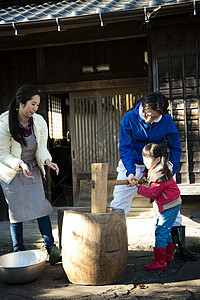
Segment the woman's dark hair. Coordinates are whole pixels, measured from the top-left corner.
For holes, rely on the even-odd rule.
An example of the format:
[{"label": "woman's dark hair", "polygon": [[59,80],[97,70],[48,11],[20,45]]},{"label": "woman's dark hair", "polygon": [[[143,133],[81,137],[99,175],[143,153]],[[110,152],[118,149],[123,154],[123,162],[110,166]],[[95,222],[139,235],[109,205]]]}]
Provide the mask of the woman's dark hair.
[{"label": "woman's dark hair", "polygon": [[24,85],[19,88],[16,93],[16,96],[11,100],[9,110],[9,129],[12,136],[14,140],[20,143],[20,144],[24,144],[26,147],[26,142],[22,133],[21,129],[19,125],[18,112],[19,107],[19,103],[26,105],[26,102],[30,100],[34,95],[38,95],[39,94],[37,90],[34,86],[28,85]]},{"label": "woman's dark hair", "polygon": [[159,92],[151,92],[143,99],[142,100],[143,112],[145,113],[149,110],[154,110],[159,112],[163,116],[168,113],[168,108],[169,104],[168,101],[164,95],[163,95]]},{"label": "woman's dark hair", "polygon": [[142,152],[142,156],[149,156],[153,158],[157,158],[160,157],[161,159],[161,164],[163,168],[163,171],[167,179],[171,179],[173,177],[173,173],[169,170],[169,168],[167,164],[167,162],[164,156],[162,156],[161,149],[160,145],[158,144],[149,143],[143,148]]}]

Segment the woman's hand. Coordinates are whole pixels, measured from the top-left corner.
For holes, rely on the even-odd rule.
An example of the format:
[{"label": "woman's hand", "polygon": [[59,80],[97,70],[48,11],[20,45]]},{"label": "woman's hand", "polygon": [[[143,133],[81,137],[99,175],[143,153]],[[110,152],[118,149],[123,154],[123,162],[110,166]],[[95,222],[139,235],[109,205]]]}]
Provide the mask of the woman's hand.
[{"label": "woman's hand", "polygon": [[59,168],[57,164],[52,162],[51,162],[48,158],[45,162],[46,165],[50,168],[54,170],[55,170],[57,176],[59,173]]},{"label": "woman's hand", "polygon": [[22,170],[25,177],[27,177],[29,179],[35,179],[34,175],[33,177],[32,174],[29,169],[27,165],[28,164],[22,163],[18,166],[22,169]]},{"label": "woman's hand", "polygon": [[130,173],[132,174],[129,174],[127,178],[129,182],[129,184],[131,187],[136,185],[138,180],[140,179],[136,178],[135,178],[134,174]]}]

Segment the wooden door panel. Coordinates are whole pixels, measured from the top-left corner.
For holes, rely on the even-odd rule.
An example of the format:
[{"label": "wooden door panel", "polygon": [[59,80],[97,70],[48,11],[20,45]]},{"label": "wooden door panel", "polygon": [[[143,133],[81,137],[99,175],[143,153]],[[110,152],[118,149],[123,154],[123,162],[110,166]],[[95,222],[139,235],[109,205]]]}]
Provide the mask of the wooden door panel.
[{"label": "wooden door panel", "polygon": [[133,90],[127,89],[116,90],[109,89],[105,90],[87,91],[82,92],[70,93],[70,117],[71,121],[72,161],[73,184],[74,194],[74,200],[77,205],[79,198],[80,180],[84,180],[89,181],[91,177],[91,164],[101,162],[108,163],[108,176],[112,178],[117,176],[116,170],[119,159],[119,134],[121,121],[125,112],[135,107],[136,104],[143,95],[136,93]]}]

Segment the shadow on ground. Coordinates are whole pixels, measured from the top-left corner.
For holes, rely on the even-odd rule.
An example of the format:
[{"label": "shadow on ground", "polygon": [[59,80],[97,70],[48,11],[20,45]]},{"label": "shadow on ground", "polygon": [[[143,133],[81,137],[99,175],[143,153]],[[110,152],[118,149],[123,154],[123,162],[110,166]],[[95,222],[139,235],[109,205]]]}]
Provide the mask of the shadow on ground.
[{"label": "shadow on ground", "polygon": [[195,280],[200,279],[200,273],[199,269],[200,263],[200,259],[197,261],[187,261],[187,262],[180,258],[181,257],[176,256],[173,263],[168,265],[167,270],[163,271],[148,271],[144,270],[144,266],[151,263],[154,256],[152,251],[129,251],[128,258],[127,274],[125,280],[124,278],[124,283],[132,283],[136,284],[147,283],[167,283],[190,280]]},{"label": "shadow on ground", "polygon": [[[129,251],[128,256],[128,262],[126,275],[124,279],[117,283],[113,283],[112,285],[95,287],[96,286],[81,286],[70,283],[60,263],[54,266],[50,266],[48,262],[47,263],[44,272],[36,281],[25,284],[15,285],[7,284],[0,280],[0,300],[37,299],[112,299],[116,298],[121,299],[140,299],[140,296],[149,299],[199,299],[200,294],[193,297],[191,293],[197,293],[196,288],[192,288],[192,283],[199,279],[200,279],[200,260],[192,262],[186,262],[181,259],[176,259],[173,263],[169,265],[166,271],[145,271],[144,268],[145,264],[151,263],[153,256],[153,251]],[[182,287],[180,289],[181,282],[184,285],[185,295]],[[188,284],[189,288],[185,288]],[[143,291],[145,288],[148,290]],[[162,297],[160,294],[162,291]]]}]

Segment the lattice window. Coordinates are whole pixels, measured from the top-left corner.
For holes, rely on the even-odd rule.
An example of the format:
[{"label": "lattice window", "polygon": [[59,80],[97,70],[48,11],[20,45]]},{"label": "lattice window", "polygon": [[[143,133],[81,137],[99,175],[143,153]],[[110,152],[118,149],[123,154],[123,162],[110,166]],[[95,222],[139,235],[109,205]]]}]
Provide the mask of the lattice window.
[{"label": "lattice window", "polygon": [[49,95],[48,100],[48,112],[49,130],[49,134],[50,138],[57,139],[62,139],[63,137],[63,121],[62,114],[61,99],[55,96],[51,95]]}]

